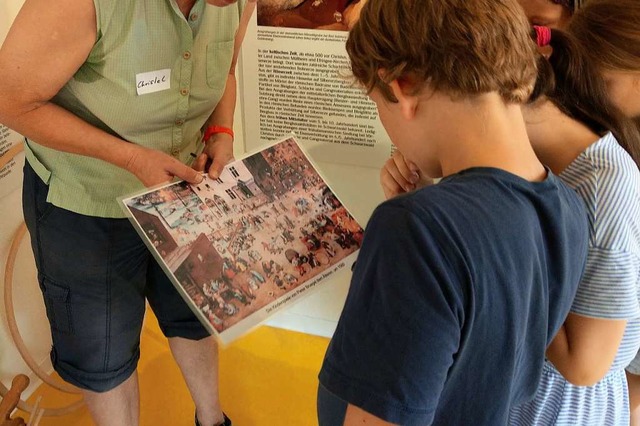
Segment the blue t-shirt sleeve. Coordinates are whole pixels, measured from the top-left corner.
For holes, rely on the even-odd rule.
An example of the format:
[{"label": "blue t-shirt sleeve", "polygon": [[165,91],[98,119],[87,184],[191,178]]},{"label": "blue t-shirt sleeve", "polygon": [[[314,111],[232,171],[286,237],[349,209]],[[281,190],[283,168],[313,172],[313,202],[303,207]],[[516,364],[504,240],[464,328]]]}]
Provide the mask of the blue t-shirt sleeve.
[{"label": "blue t-shirt sleeve", "polygon": [[464,266],[451,263],[451,253],[446,257],[436,240],[442,232],[433,218],[416,216],[404,207],[386,203],[377,209],[370,220],[355,269],[346,303],[319,376],[322,385],[340,398],[386,421],[406,425],[425,425],[431,423],[449,370],[459,346],[461,323],[464,319],[461,283],[457,275]]}]

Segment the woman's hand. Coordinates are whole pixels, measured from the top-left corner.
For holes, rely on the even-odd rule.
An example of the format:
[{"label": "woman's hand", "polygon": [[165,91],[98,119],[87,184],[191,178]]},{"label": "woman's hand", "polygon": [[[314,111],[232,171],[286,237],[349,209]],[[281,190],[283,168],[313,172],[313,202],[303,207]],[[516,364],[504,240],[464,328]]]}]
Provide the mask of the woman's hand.
[{"label": "woman's hand", "polygon": [[380,173],[380,182],[386,198],[389,199],[406,192],[429,185],[433,183],[431,179],[423,175],[417,166],[410,161],[406,160],[400,152],[396,151],[385,163]]},{"label": "woman's hand", "polygon": [[132,145],[134,148],[125,168],[139,179],[146,187],[150,187],[169,182],[175,178],[182,179],[192,184],[200,183],[203,179],[202,174],[186,165],[177,159],[163,152],[136,145]]},{"label": "woman's hand", "polygon": [[234,159],[233,152],[233,139],[229,134],[223,133],[218,133],[211,136],[208,141],[205,141],[205,147],[203,151],[193,164],[192,168],[200,172],[207,172],[212,179],[217,179],[226,165]]}]

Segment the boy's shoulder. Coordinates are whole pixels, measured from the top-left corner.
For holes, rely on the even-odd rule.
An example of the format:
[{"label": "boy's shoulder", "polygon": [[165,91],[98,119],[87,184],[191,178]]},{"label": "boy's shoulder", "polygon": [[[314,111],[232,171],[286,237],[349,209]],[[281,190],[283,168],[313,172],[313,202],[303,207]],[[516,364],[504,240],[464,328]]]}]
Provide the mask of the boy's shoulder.
[{"label": "boy's shoulder", "polygon": [[482,239],[489,234],[502,235],[512,233],[516,234],[532,227],[537,229],[566,228],[573,232],[566,232],[568,236],[587,234],[587,223],[584,203],[573,190],[550,172],[548,177],[542,182],[529,182],[502,170],[472,170],[443,180],[437,184],[393,198],[382,203],[374,213],[383,217],[382,224],[388,230],[390,225],[400,229],[417,226],[427,232],[445,235],[454,234],[468,242],[473,234]]},{"label": "boy's shoulder", "polygon": [[381,206],[395,207],[412,211],[418,210],[436,215],[447,214],[447,210],[452,209],[460,210],[461,205],[465,207],[464,211],[471,212],[476,209],[503,211],[505,206],[512,205],[525,206],[519,201],[526,199],[539,203],[567,202],[571,204],[581,204],[579,197],[572,189],[550,171],[546,179],[541,182],[530,182],[503,170],[490,168],[476,168],[466,170],[445,178],[438,183],[404,194],[383,202]]}]

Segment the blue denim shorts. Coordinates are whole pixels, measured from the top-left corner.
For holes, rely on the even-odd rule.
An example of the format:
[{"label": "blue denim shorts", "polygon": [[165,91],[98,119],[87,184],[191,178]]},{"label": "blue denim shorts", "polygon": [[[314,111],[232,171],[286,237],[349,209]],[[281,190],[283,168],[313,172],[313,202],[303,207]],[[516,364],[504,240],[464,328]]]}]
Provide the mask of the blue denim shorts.
[{"label": "blue denim shorts", "polygon": [[64,380],[81,388],[96,392],[104,392],[114,388],[129,378],[136,368],[140,352],[139,345],[146,298],[154,312],[165,336],[198,340],[210,335],[188,307],[159,266],[127,219],[115,219],[86,216],[57,207],[47,202],[48,187],[27,163],[24,169],[23,208],[38,271],[38,280],[44,299],[53,341],[51,357],[54,368]]}]

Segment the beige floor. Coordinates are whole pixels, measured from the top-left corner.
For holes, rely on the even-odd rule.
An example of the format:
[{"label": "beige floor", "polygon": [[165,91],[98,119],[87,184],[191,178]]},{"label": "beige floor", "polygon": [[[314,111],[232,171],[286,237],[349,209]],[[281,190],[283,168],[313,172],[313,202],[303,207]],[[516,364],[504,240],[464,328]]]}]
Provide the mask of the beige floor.
[{"label": "beige floor", "polygon": [[[329,339],[268,327],[261,327],[221,351],[221,398],[224,409],[232,419],[235,426],[309,426],[318,424],[315,418],[315,395],[317,384],[317,375]],[[141,392],[141,426],[193,426],[194,408],[177,366],[171,357],[167,342],[160,333],[155,318],[148,316],[142,339],[142,353],[139,368]],[[40,422],[40,426],[89,426],[93,424],[85,408],[73,414],[58,418],[45,418]],[[39,395],[43,395],[42,406],[63,406],[73,401],[73,396],[60,393],[42,385],[31,398],[31,402]]]}]

